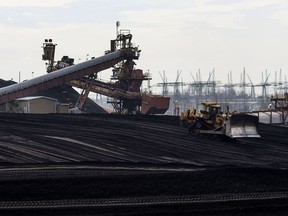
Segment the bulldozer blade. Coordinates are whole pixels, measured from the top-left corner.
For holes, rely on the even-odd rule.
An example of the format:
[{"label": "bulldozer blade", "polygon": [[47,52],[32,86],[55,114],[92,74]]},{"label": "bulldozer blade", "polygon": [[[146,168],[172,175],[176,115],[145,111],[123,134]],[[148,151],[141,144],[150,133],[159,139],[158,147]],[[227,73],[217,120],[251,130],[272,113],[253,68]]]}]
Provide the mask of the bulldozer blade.
[{"label": "bulldozer blade", "polygon": [[231,138],[239,138],[252,137],[259,138],[260,136],[258,133],[258,126],[259,118],[256,116],[249,115],[244,113],[242,114],[234,114],[227,120],[226,125],[225,131],[225,135]]}]

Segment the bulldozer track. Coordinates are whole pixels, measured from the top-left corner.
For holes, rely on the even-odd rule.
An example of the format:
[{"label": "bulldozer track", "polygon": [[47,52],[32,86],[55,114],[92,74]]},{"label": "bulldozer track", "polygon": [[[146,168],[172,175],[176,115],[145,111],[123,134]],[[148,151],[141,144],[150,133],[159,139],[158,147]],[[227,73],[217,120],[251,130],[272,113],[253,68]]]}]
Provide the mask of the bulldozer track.
[{"label": "bulldozer track", "polygon": [[168,205],[179,205],[209,203],[218,203],[246,201],[252,201],[275,200],[288,200],[288,192],[270,192],[268,193],[258,193],[236,194],[212,194],[196,196],[189,196],[151,197],[127,198],[105,199],[98,199],[56,200],[27,201],[16,201],[0,202],[0,210],[35,209],[50,209],[73,208],[98,208],[103,207],[107,208],[131,206],[135,207],[139,206],[143,206]]},{"label": "bulldozer track", "polygon": [[85,165],[69,165],[65,164],[61,165],[59,164],[55,165],[43,166],[37,166],[27,165],[23,167],[19,166],[14,167],[10,166],[6,167],[0,167],[0,182],[11,180],[23,180],[34,179],[38,180],[43,179],[65,179],[81,177],[81,178],[92,177],[98,177],[102,175],[106,176],[113,175],[123,175],[153,173],[166,173],[189,172],[193,172],[201,170],[205,170],[205,168],[181,167],[182,166],[172,167],[174,166],[166,167],[153,165],[139,166],[135,165],[131,166],[125,166],[122,164],[113,164],[113,163],[108,166],[106,165],[99,166]]}]

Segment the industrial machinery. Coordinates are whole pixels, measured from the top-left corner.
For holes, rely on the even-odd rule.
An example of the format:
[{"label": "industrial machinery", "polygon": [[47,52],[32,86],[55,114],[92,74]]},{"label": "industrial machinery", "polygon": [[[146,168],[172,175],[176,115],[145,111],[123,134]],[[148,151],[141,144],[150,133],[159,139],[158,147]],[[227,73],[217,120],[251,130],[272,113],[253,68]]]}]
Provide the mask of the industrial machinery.
[{"label": "industrial machinery", "polygon": [[[120,23],[117,21],[117,35],[116,39],[110,41],[110,50],[105,51],[105,55],[110,55],[119,52],[123,53],[117,64],[113,65],[111,81],[107,82],[99,81],[97,77],[99,70],[95,70],[95,72],[90,73],[85,76],[72,80],[66,84],[82,89],[81,93],[75,106],[77,109],[81,110],[90,91],[109,97],[108,103],[111,103],[116,113],[127,114],[164,114],[169,107],[170,98],[165,96],[148,94],[143,94],[141,91],[141,85],[144,80],[151,80],[150,74],[146,73],[144,74],[141,69],[136,69],[134,61],[139,59],[141,50],[131,42],[132,38],[132,35],[129,30],[118,30]],[[55,48],[56,44],[52,43],[52,39],[46,40],[43,46],[44,55],[42,55],[42,59],[49,62],[46,63],[47,67],[47,73],[55,72],[58,73],[58,70],[68,67],[73,67],[74,63],[74,59],[69,58],[68,56],[63,56],[62,60],[54,63]]]},{"label": "industrial machinery", "polygon": [[[46,39],[43,45],[43,52],[42,59],[46,62],[47,74],[22,82],[0,88],[0,105],[22,97],[27,97],[58,86],[66,86],[68,85],[82,89],[81,93],[76,104],[73,105],[80,111],[90,91],[108,96],[114,108],[115,112],[125,114],[164,114],[169,107],[170,98],[168,97],[141,92],[141,87],[143,80],[151,80],[150,76],[139,69],[135,69],[135,64],[134,60],[138,59],[141,51],[138,47],[132,44],[132,34],[127,30],[118,30],[120,23],[117,21],[117,36],[115,40],[111,40],[110,45],[110,50],[106,51],[102,56],[90,59],[80,63],[74,64],[74,59],[64,55],[60,61],[55,62],[55,49],[57,44],[53,43],[51,39]],[[113,67],[113,74],[110,82],[102,82],[97,79],[97,73]]]},{"label": "industrial machinery", "polygon": [[250,137],[259,138],[260,136],[258,133],[258,117],[254,116],[244,113],[238,113],[235,111],[230,111],[228,106],[226,111],[224,112],[221,111],[221,106],[216,102],[202,102],[203,109],[199,111],[192,109],[188,109],[185,113],[181,113],[180,119],[182,126],[185,126],[189,128],[189,134],[196,136],[200,134],[208,134],[223,135],[232,138],[243,138]]}]

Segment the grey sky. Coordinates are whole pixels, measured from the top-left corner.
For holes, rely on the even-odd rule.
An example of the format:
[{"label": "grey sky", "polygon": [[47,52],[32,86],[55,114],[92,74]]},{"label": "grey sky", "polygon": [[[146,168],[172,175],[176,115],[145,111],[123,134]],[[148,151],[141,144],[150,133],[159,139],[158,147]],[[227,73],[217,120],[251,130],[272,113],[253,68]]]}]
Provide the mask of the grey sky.
[{"label": "grey sky", "polygon": [[[165,70],[169,81],[175,81],[177,70],[181,70],[183,80],[187,82],[193,82],[189,72],[196,73],[200,68],[203,79],[207,79],[209,73],[215,68],[217,80],[227,82],[227,75],[231,69],[233,74],[234,82],[239,82],[240,75],[244,67],[255,84],[261,82],[261,73],[267,69],[271,76],[270,81],[274,81],[274,72],[282,69],[283,80],[288,74],[288,66],[286,58],[288,47],[288,2],[284,0],[244,0],[240,1],[224,0],[120,0],[51,0],[47,1],[37,0],[0,0],[0,54],[2,66],[0,74],[1,78],[18,80],[19,71],[21,71],[21,79],[30,79],[33,71],[35,77],[45,73],[45,65],[41,58],[42,53],[41,46],[44,38],[52,38],[57,45],[56,56],[59,60],[64,54],[74,58],[76,62],[84,60],[87,54],[91,56],[101,56],[109,47],[109,41],[115,37],[115,22],[119,20],[121,24],[121,28],[130,29],[133,36],[133,40],[142,50],[140,59],[137,63],[137,67],[146,71],[150,69],[154,82],[162,82],[158,73]],[[102,77],[109,79],[110,71],[102,73]]]}]

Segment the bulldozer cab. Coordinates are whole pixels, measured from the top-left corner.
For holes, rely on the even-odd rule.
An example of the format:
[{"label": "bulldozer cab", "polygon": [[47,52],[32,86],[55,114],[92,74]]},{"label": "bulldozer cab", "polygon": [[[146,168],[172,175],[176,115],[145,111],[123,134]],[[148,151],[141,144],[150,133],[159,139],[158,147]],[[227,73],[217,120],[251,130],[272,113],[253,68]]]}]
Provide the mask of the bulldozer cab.
[{"label": "bulldozer cab", "polygon": [[221,114],[221,108],[220,104],[219,104],[216,102],[204,102],[202,103],[201,103],[203,107],[203,108],[200,112],[202,113],[202,117],[207,120],[213,120],[211,121],[215,122],[217,115]]},{"label": "bulldozer cab", "polygon": [[214,112],[217,114],[219,114],[221,112],[221,108],[220,104],[219,104],[216,102],[205,102],[201,103],[203,107],[203,111],[205,111],[209,113]]}]

